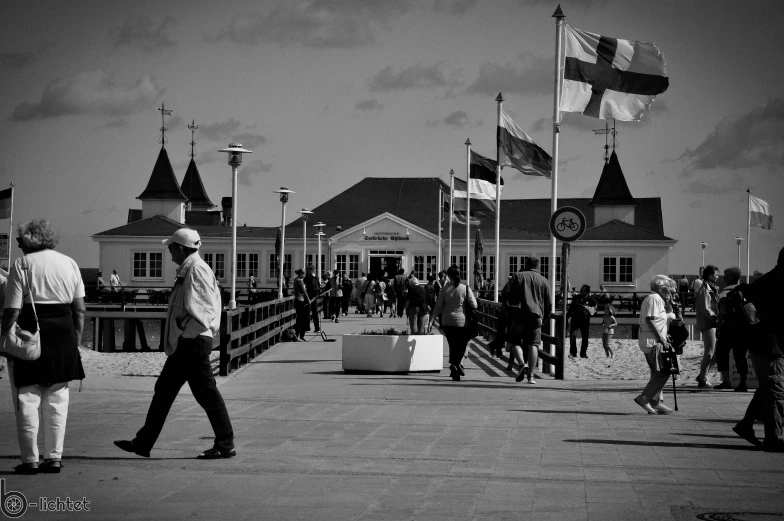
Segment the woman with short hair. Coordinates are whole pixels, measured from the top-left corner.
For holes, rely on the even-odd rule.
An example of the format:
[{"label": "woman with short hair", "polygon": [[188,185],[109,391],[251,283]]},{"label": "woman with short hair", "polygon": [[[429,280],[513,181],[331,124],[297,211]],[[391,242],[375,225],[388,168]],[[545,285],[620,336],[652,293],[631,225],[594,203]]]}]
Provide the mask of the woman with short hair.
[{"label": "woman with short hair", "polygon": [[638,344],[645,357],[651,372],[650,379],[641,394],[633,400],[649,414],[669,414],[674,411],[663,404],[663,390],[671,373],[663,371],[662,353],[671,349],[667,335],[668,314],[665,301],[669,298],[671,279],[664,275],[657,275],[650,281],[651,292],[641,303],[639,324],[640,328]]},{"label": "woman with short hair", "polygon": [[470,338],[465,330],[466,322],[464,307],[467,306],[473,309],[477,309],[477,302],[470,288],[465,284],[461,284],[461,278],[458,266],[452,265],[447,271],[448,282],[440,292],[432,315],[429,320],[428,331],[432,329],[435,317],[441,316],[441,327],[449,345],[450,376],[454,381],[459,381],[461,376],[466,376],[460,365],[465,354]]},{"label": "woman with short hair", "polygon": [[[18,244],[25,255],[14,262],[8,278],[5,306],[2,321],[3,335],[17,323],[24,330],[35,331],[37,326],[40,336],[41,356],[33,361],[12,359],[9,368],[22,464],[14,468],[17,474],[60,473],[69,400],[68,382],[85,377],[78,347],[81,341],[85,309],[84,303],[85,289],[78,266],[73,259],[54,251],[58,239],[48,221],[38,219],[18,226]],[[44,462],[39,465],[39,453],[37,443],[40,413],[43,433]]]}]

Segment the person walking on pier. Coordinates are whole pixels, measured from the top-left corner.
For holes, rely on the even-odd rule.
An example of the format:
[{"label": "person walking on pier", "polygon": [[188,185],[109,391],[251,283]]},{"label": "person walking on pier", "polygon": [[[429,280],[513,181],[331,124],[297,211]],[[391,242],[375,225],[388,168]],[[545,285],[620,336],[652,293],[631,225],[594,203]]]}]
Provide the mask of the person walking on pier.
[{"label": "person walking on pier", "polygon": [[294,303],[297,315],[295,327],[298,338],[305,340],[305,333],[310,329],[310,311],[311,301],[304,282],[304,271],[300,268],[295,271],[296,276],[293,287],[294,299]]},{"label": "person walking on pier", "polygon": [[580,358],[587,358],[587,350],[589,343],[589,332],[591,316],[595,313],[597,305],[596,301],[591,295],[591,286],[584,284],[581,288],[579,294],[573,297],[566,316],[571,320],[570,327],[570,356],[577,357],[577,339],[576,341],[577,330],[581,335],[581,339]]},{"label": "person walking on pier", "polygon": [[222,307],[216,278],[210,267],[202,260],[198,253],[201,243],[199,235],[194,229],[181,228],[162,243],[168,247],[173,263],[178,264],[176,280],[168,303],[166,325],[163,335],[167,359],[156,382],[154,395],[148,411],[145,423],[133,440],[118,440],[114,442],[116,446],[125,451],[148,457],[162,429],[169,411],[181,388],[187,382],[196,400],[205,411],[215,434],[214,445],[200,454],[196,459],[212,459],[229,458],[235,456],[233,430],[226,406],[215,380],[210,359],[214,336],[219,332]]},{"label": "person walking on pier", "polygon": [[321,332],[320,326],[320,322],[318,308],[318,298],[321,292],[321,285],[318,279],[315,275],[315,268],[312,264],[307,266],[307,272],[304,281],[308,296],[310,300],[311,312],[311,317],[314,327],[314,332],[317,333]]}]

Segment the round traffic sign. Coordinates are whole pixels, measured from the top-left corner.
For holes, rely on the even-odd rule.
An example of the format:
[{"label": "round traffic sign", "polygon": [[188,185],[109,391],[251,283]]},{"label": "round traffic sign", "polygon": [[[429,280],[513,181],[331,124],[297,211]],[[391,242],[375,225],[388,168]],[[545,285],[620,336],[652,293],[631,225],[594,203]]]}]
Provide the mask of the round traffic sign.
[{"label": "round traffic sign", "polygon": [[583,213],[579,209],[569,206],[558,208],[552,215],[550,221],[550,229],[552,234],[558,239],[564,242],[570,242],[578,240],[583,234],[586,228],[586,219]]}]

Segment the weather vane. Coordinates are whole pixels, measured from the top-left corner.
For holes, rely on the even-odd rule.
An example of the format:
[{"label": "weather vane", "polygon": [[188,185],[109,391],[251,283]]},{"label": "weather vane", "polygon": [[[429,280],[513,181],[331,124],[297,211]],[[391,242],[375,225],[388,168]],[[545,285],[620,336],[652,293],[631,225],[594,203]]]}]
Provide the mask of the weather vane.
[{"label": "weather vane", "polygon": [[161,107],[162,108],[158,109],[161,113],[162,122],[161,131],[161,136],[158,142],[164,147],[167,141],[165,134],[166,129],[165,124],[165,119],[164,121],[165,116],[172,116],[172,110],[166,110],[163,101]]},{"label": "weather vane", "polygon": [[[608,162],[610,155],[609,150],[611,146],[613,151],[618,147],[618,142],[616,138],[618,133],[615,128],[615,119],[613,119],[613,127],[611,130],[607,121],[605,121],[605,129],[600,129],[594,130],[595,135],[605,135],[606,142],[604,148],[604,158],[605,162]],[[609,140],[609,136],[612,136],[612,141],[610,146]]]},{"label": "weather vane", "polygon": [[187,126],[191,130],[192,134],[191,147],[191,152],[190,154],[192,159],[195,158],[195,150],[194,152],[195,143],[194,138],[195,130],[199,128],[199,126],[195,124],[195,119],[193,119],[191,124]]}]

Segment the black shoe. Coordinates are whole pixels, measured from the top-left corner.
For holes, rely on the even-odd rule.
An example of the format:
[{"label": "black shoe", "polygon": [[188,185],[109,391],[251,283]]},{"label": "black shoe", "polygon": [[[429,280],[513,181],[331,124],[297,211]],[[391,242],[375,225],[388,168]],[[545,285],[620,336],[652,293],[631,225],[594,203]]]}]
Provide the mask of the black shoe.
[{"label": "black shoe", "polygon": [[770,442],[766,440],[762,445],[762,449],[766,452],[775,452],[779,453],[784,452],[784,442],[780,439],[776,438],[775,440]]},{"label": "black shoe", "polygon": [[581,354],[580,357],[581,358],[587,359],[588,358],[587,354],[585,355]]},{"label": "black shoe", "polygon": [[736,388],[733,390],[736,392],[747,392],[748,390],[746,383],[745,382],[741,384]]},{"label": "black shoe", "polygon": [[454,365],[450,365],[450,375],[453,381],[459,381],[460,379],[460,374],[458,371],[457,367]]},{"label": "black shoe", "polygon": [[150,452],[142,452],[135,448],[135,443],[131,440],[115,440],[114,443],[117,447],[127,452],[133,453],[143,457],[150,458]]},{"label": "black shoe", "polygon": [[46,460],[38,466],[39,473],[60,473],[62,468],[62,464],[61,460]]},{"label": "black shoe", "polygon": [[39,471],[36,463],[23,463],[14,467],[14,473],[22,475],[36,475]]},{"label": "black shoe", "polygon": [[520,370],[518,374],[515,379],[518,383],[524,380],[527,375],[528,375],[529,371],[529,367],[525,364]]},{"label": "black shoe", "polygon": [[461,365],[463,364],[460,364],[456,366],[456,369],[460,376],[465,376],[464,367]]},{"label": "black shoe", "polygon": [[722,383],[713,387],[714,390],[731,390],[732,388],[731,384],[727,381],[723,381]]},{"label": "black shoe", "polygon": [[320,333],[321,331],[321,329],[316,329],[315,328],[314,333]]},{"label": "black shoe", "polygon": [[762,445],[762,443],[756,436],[754,432],[753,427],[743,427],[740,423],[733,426],[732,430],[739,436],[753,445],[758,446]]},{"label": "black shoe", "polygon": [[197,456],[197,459],[207,460],[216,459],[221,459],[230,458],[236,456],[236,450],[222,451],[214,447],[206,450]]}]

